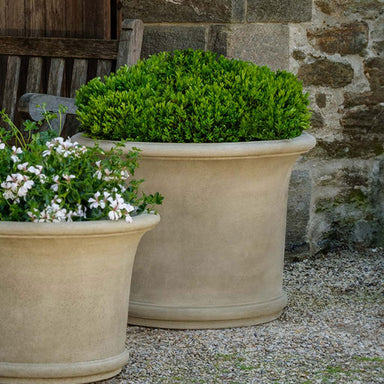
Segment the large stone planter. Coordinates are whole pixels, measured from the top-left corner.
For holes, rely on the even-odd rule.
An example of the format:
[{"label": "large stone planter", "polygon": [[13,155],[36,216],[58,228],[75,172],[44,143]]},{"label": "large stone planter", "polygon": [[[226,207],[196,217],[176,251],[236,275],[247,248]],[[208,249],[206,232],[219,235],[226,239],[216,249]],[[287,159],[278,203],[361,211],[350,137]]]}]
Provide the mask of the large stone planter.
[{"label": "large stone planter", "polygon": [[0,383],[83,383],[92,382],[116,375],[127,362],[128,353],[125,347],[126,331],[131,274],[136,249],[142,236],[159,221],[159,216],[144,214],[134,218],[133,223],[104,221],[67,223],[30,223],[0,222]]},{"label": "large stone planter", "polygon": [[[146,179],[146,192],[160,191],[165,197],[164,204],[159,208],[163,222],[141,242],[134,266],[130,298],[129,323],[139,325],[172,328],[213,328],[251,325],[269,321],[278,317],[286,304],[286,296],[282,288],[282,280],[288,187],[291,170],[298,156],[315,146],[315,138],[305,133],[299,137],[289,140],[238,143],[202,144],[129,143],[128,148],[135,147],[142,149],[140,166],[135,176]],[[84,145],[92,145],[93,141],[79,135],[74,138]],[[112,142],[102,141],[101,146],[108,149],[112,146]]]}]

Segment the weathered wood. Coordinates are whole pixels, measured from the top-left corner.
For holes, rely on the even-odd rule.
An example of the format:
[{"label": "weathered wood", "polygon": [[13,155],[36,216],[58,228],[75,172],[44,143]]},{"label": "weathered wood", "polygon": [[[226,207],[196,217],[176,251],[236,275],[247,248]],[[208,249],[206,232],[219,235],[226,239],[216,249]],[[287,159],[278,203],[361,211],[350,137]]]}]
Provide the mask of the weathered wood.
[{"label": "weathered wood", "polygon": [[66,108],[67,108],[66,115],[75,115],[77,108],[75,105],[75,100],[72,98],[68,98],[51,95],[34,93],[27,93],[22,95],[19,101],[18,108],[19,112],[22,113],[23,117],[36,121],[39,121],[43,119],[42,109],[38,107],[44,104],[47,111],[57,113],[61,105]]},{"label": "weathered wood", "polygon": [[65,60],[63,59],[59,59],[55,58],[51,60],[51,62],[48,80],[48,84],[47,93],[52,95],[56,95],[59,96],[61,92],[62,85],[64,72]]},{"label": "weathered wood", "polygon": [[29,58],[28,70],[26,88],[26,92],[40,92],[42,83],[42,71],[43,59],[40,57],[33,57]]},{"label": "weathered wood", "polygon": [[63,38],[32,38],[20,37],[6,36],[0,38],[0,52],[5,55],[20,55],[33,56],[85,58],[92,59],[108,59],[112,60],[117,58],[118,52],[118,40],[112,40],[85,39]]},{"label": "weathered wood", "polygon": [[45,24],[46,26],[46,36],[51,37],[65,36],[67,26],[66,25],[65,11],[66,7],[66,1],[60,0],[50,0],[45,2],[46,14]]},{"label": "weathered wood", "polygon": [[45,0],[29,0],[25,2],[25,35],[30,37],[33,36],[45,36],[45,22],[46,18],[45,5]]},{"label": "weathered wood", "polygon": [[44,119],[42,106],[44,105],[46,111],[55,113],[59,117],[59,111],[62,107],[66,108],[66,112],[61,116],[61,120],[57,119],[51,121],[52,128],[56,130],[58,133],[62,131],[68,116],[72,116],[76,114],[77,106],[76,108],[74,99],[51,95],[32,93],[27,93],[22,95],[19,101],[18,110],[24,119],[27,119],[35,121],[39,121]]},{"label": "weathered wood", "polygon": [[[83,37],[94,37],[102,39],[111,39],[111,9],[110,0],[83,0]],[[98,20],[97,24],[94,20]]]},{"label": "weathered wood", "polygon": [[118,54],[117,59],[117,69],[121,66],[126,64],[130,66],[136,64],[140,57],[143,37],[144,25],[142,21],[137,19],[131,20],[126,19],[122,23],[122,28],[120,37]]},{"label": "weathered wood", "polygon": [[71,84],[70,93],[70,97],[75,97],[76,92],[80,87],[82,85],[86,83],[87,77],[88,61],[83,59],[75,59],[74,62],[73,67]]},{"label": "weathered wood", "polygon": [[98,60],[97,63],[97,71],[96,76],[102,78],[103,78],[111,73],[112,67],[112,61],[108,60]]},{"label": "weathered wood", "polygon": [[14,118],[15,108],[19,83],[20,72],[21,58],[17,56],[9,56],[7,62],[7,74],[5,79],[5,83],[3,99],[2,107],[3,107],[10,118],[12,119]]},{"label": "weathered wood", "polygon": [[[76,1],[66,1],[65,13],[66,23],[66,37],[79,38],[85,37],[83,34],[83,14],[85,11],[83,8],[83,1],[75,0]],[[93,37],[96,38],[96,36]]]},{"label": "weathered wood", "polygon": [[3,13],[2,24],[0,26],[0,30],[1,34],[7,34],[15,36],[21,36],[25,34],[25,26],[24,19],[25,7],[24,0],[1,0],[0,9],[0,13]]}]

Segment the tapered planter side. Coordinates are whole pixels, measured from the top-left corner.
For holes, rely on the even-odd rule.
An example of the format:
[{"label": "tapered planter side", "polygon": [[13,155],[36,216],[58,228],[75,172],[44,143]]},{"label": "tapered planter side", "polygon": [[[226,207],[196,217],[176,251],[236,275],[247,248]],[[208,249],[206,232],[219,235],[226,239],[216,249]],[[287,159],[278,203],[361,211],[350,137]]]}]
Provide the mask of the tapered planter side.
[{"label": "tapered planter side", "polygon": [[0,383],[83,383],[92,382],[116,375],[129,359],[125,346],[127,317],[132,267],[137,247],[143,234],[155,226],[159,220],[159,216],[144,214],[134,218],[133,223],[105,221],[65,223],[32,223],[0,222]]},{"label": "tapered planter side", "polygon": [[[291,171],[296,159],[315,145],[315,138],[305,133],[295,139],[287,140],[236,143],[202,144],[130,143],[127,148],[136,147],[142,149],[140,166],[135,176],[146,179],[146,192],[160,191],[165,197],[164,203],[159,210],[162,217],[162,224],[148,235],[140,245],[134,267],[130,297],[129,324],[171,328],[214,328],[251,325],[269,321],[278,317],[286,304],[286,296],[282,287],[282,279],[288,187]],[[75,139],[85,145],[92,145],[93,141],[78,135]],[[102,141],[101,146],[108,150],[113,142]]]}]

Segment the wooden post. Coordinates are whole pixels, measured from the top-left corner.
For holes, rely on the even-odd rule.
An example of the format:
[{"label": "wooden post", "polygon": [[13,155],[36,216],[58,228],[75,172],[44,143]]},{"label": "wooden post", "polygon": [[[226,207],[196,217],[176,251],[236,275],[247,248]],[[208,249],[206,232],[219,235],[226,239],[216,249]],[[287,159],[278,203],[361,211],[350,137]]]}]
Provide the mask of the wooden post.
[{"label": "wooden post", "polygon": [[126,64],[130,66],[136,64],[139,59],[140,59],[142,42],[143,37],[144,25],[142,21],[137,19],[131,20],[126,19],[122,23],[122,28],[120,38],[118,54],[116,67],[118,68]]},{"label": "wooden post", "polygon": [[5,81],[4,93],[2,106],[13,121],[14,116],[19,82],[20,72],[21,58],[17,56],[9,56],[7,62],[7,73]]}]

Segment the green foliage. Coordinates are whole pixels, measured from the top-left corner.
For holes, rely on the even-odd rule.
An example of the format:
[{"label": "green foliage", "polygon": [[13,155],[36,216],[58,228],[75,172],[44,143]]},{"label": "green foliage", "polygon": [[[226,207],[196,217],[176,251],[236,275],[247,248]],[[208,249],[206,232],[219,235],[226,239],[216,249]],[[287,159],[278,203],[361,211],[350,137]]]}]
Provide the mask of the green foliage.
[{"label": "green foliage", "polygon": [[92,137],[106,139],[155,142],[230,142],[284,139],[296,137],[309,127],[310,116],[308,94],[303,94],[302,85],[293,74],[283,71],[274,72],[267,67],[260,67],[251,63],[233,59],[227,59],[214,53],[197,50],[164,52],[139,62],[135,66],[122,68],[116,73],[102,79],[96,77],[79,90],[76,97],[77,112],[83,130]]},{"label": "green foliage", "polygon": [[162,196],[157,193],[153,195],[139,194],[139,187],[143,180],[130,179],[138,165],[139,150],[133,150],[123,155],[120,142],[109,152],[105,152],[97,145],[93,148],[87,148],[62,137],[54,137],[52,131],[33,133],[40,125],[29,121],[24,124],[24,129],[27,133],[27,139],[2,110],[0,116],[9,126],[9,130],[0,127],[0,221],[64,222],[69,221],[102,220],[107,219],[132,221],[131,217],[146,210],[151,210],[153,205],[161,204]]}]

